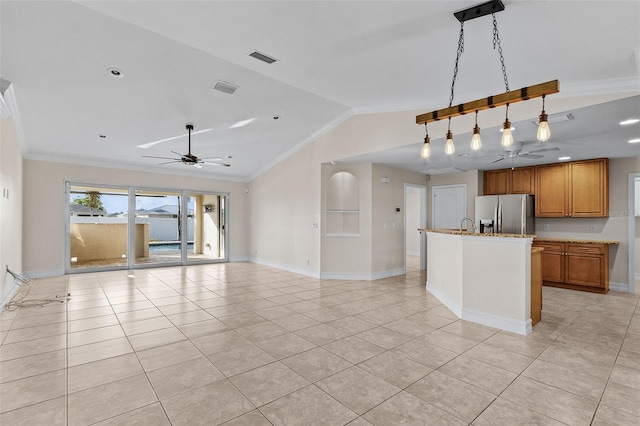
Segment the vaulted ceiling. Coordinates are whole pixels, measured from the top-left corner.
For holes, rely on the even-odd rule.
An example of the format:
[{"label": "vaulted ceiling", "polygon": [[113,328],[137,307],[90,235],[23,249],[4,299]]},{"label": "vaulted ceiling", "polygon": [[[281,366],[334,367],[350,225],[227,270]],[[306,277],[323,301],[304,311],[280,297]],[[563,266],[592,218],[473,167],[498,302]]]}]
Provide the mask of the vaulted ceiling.
[{"label": "vaulted ceiling", "polygon": [[[221,157],[232,165],[228,168],[209,166],[188,173],[239,180],[250,179],[296,148],[354,114],[394,111],[429,111],[447,106],[460,26],[452,11],[475,5],[473,1],[21,1],[3,0],[0,4],[0,78],[10,81],[20,113],[23,151],[28,158],[182,173],[186,168],[181,163],[158,166],[159,160],[142,156],[172,157],[187,150],[186,123],[195,125],[192,141],[192,152],[200,157]],[[553,97],[578,100],[574,109],[554,112],[548,97],[548,113],[572,114],[574,120],[552,124],[553,145],[560,150],[545,152],[542,160],[516,157],[519,165],[555,161],[558,152],[575,158],[640,155],[640,144],[629,144],[627,140],[640,137],[640,125],[620,126],[618,121],[640,114],[640,3],[636,1],[504,1],[507,10],[496,14],[511,88],[518,88],[554,79],[561,80],[561,92]],[[427,173],[453,169],[484,169],[511,166],[511,158],[493,163],[506,152],[500,147],[496,117],[482,131],[484,147],[479,153],[469,151],[470,131],[455,136],[460,142],[455,156],[435,156],[427,162],[419,158],[423,130],[416,128],[416,139],[386,151],[366,153],[349,161],[372,161]],[[456,84],[455,104],[505,91],[497,53],[492,48],[492,20],[487,17],[465,22],[465,47]],[[522,152],[534,150],[536,112],[514,124]],[[211,90],[218,80],[239,87],[233,95]],[[256,50],[279,60],[269,65],[248,55]],[[122,71],[119,78],[109,73],[112,67]],[[602,95],[610,94],[610,102],[602,103]]]}]

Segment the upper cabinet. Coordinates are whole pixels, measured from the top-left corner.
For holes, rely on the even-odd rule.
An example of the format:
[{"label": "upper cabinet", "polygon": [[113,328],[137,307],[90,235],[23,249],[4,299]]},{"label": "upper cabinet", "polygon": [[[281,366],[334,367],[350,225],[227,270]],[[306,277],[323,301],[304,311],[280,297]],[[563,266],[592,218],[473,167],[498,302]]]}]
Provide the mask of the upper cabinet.
[{"label": "upper cabinet", "polygon": [[503,169],[487,171],[484,172],[483,181],[484,186],[483,191],[484,195],[520,194],[533,194],[535,190],[535,167],[519,167],[512,169]]},{"label": "upper cabinet", "polygon": [[608,217],[608,159],[597,159],[565,163],[536,166],[535,171],[536,217]]}]

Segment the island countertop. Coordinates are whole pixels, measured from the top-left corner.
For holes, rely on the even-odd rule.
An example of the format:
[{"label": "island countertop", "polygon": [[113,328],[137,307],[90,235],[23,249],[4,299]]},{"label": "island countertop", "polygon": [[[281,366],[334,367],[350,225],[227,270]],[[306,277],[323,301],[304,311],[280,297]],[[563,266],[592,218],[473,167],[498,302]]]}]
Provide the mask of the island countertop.
[{"label": "island countertop", "polygon": [[537,237],[533,240],[536,242],[544,242],[567,243],[590,244],[619,245],[619,241],[609,240],[588,240],[578,239],[556,238],[539,238]]},{"label": "island countertop", "polygon": [[491,233],[477,233],[466,231],[462,231],[451,229],[432,229],[418,228],[418,231],[423,232],[429,232],[445,234],[452,235],[477,236],[478,237],[492,237],[515,238],[535,238],[535,235],[519,234],[513,234]]}]

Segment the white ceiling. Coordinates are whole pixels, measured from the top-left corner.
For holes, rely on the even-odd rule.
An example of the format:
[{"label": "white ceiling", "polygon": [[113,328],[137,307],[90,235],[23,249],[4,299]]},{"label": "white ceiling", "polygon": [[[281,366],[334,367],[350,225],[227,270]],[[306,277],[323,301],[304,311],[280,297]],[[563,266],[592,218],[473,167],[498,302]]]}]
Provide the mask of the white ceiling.
[{"label": "white ceiling", "polygon": [[[3,0],[0,4],[0,77],[12,82],[21,117],[25,157],[179,173],[188,170],[183,164],[156,166],[159,161],[141,156],[172,156],[171,151],[187,152],[185,136],[143,149],[137,146],[185,134],[184,125],[192,122],[196,130],[215,129],[192,137],[192,152],[200,157],[231,156],[229,168],[188,169],[191,174],[242,180],[249,179],[294,149],[352,114],[441,108],[447,106],[459,28],[452,12],[479,3],[475,1],[85,1],[76,2]],[[561,92],[553,97],[587,98],[594,94],[612,93],[624,99],[615,102],[573,109],[574,121],[552,124],[552,145],[561,149],[535,161],[516,158],[515,165],[554,162],[560,153],[574,158],[640,156],[640,144],[630,145],[627,140],[640,137],[640,125],[620,127],[619,120],[640,114],[640,1],[504,1],[507,9],[497,15],[511,90],[554,79],[561,80]],[[455,104],[505,91],[497,54],[492,48],[490,16],[465,22],[465,50],[460,63]],[[493,163],[494,158],[475,158],[503,154],[494,122],[482,128],[483,150],[466,156],[435,155],[428,161],[419,159],[420,137],[412,145],[350,159],[354,161],[371,161],[428,173],[455,168],[466,170],[509,167],[511,159]],[[516,123],[516,141],[535,140],[534,112],[529,119]],[[232,96],[210,90],[218,79],[241,87]],[[256,49],[280,60],[270,66],[246,55]],[[256,119],[242,128],[229,128],[233,123],[250,118]],[[114,78],[107,72],[111,66],[122,70],[123,78]],[[469,153],[468,143],[457,142],[458,154]],[[471,135],[456,134],[456,141],[467,141]],[[525,146],[523,150],[540,149],[539,145]]]}]

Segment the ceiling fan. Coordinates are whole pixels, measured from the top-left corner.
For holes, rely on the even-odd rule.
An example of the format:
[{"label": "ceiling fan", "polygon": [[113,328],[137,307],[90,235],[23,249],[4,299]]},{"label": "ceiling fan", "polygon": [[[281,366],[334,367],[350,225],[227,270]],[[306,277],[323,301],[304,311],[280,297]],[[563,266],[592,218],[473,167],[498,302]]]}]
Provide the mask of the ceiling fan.
[{"label": "ceiling fan", "polygon": [[197,168],[203,168],[202,164],[226,167],[230,167],[230,164],[221,162],[225,159],[221,157],[215,157],[199,158],[191,153],[191,133],[193,129],[193,125],[189,124],[185,126],[188,131],[188,154],[182,154],[175,151],[170,151],[181,158],[162,157],[154,156],[141,156],[147,158],[152,158],[170,160],[170,161],[159,163],[159,165],[181,162],[188,166],[193,166]]},{"label": "ceiling fan", "polygon": [[491,163],[493,163],[501,161],[505,159],[525,158],[534,159],[538,159],[543,158],[543,155],[539,155],[538,153],[554,151],[557,151],[561,148],[555,147],[545,148],[528,151],[523,151],[525,142],[520,142],[520,147],[514,147],[511,149],[505,149],[505,154],[498,156],[493,156],[498,158]]}]

